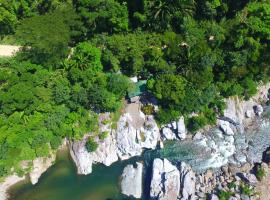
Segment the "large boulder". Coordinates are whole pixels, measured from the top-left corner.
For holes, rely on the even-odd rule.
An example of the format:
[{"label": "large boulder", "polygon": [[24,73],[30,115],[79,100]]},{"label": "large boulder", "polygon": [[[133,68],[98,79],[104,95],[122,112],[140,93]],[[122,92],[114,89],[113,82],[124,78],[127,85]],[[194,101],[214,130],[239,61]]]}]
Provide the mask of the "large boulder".
[{"label": "large boulder", "polygon": [[219,200],[219,197],[215,194],[211,194],[209,198],[207,199],[210,200]]},{"label": "large boulder", "polygon": [[237,174],[242,180],[251,185],[255,186],[258,181],[255,175],[254,174],[246,173],[241,173],[243,172]]},{"label": "large boulder", "polygon": [[264,110],[262,106],[260,105],[256,105],[252,108],[254,109],[254,113],[258,116],[262,116],[260,115],[262,114]]},{"label": "large boulder", "polygon": [[178,137],[182,140],[186,139],[186,135],[187,133],[184,121],[184,117],[182,116],[181,116],[177,123],[177,129]]},{"label": "large boulder", "polygon": [[143,167],[142,163],[136,162],[137,167],[135,167],[132,165],[127,165],[124,169],[121,178],[121,190],[122,194],[129,196],[132,196],[136,198],[141,198],[142,190],[142,179]]},{"label": "large boulder", "polygon": [[171,128],[167,127],[163,127],[162,130],[162,135],[164,139],[168,140],[172,140],[176,139],[176,135],[175,134],[172,130]]},{"label": "large boulder", "polygon": [[181,162],[178,168],[170,163],[167,159],[155,159],[153,163],[153,168],[150,193],[151,199],[166,200],[191,200],[195,199],[195,180],[196,182],[195,174],[192,170],[190,166],[183,162]]},{"label": "large boulder", "polygon": [[179,195],[180,187],[180,175],[178,170],[176,166],[172,165],[167,159],[162,160],[160,159],[155,159],[153,163],[153,170],[152,175],[151,186],[150,195],[151,199],[168,200],[177,200]]},{"label": "large boulder", "polygon": [[123,114],[125,115],[121,116],[119,122],[118,120],[118,125],[116,134],[117,146],[117,151],[118,155],[121,160],[127,159],[134,156],[139,155],[142,153],[142,149],[137,139],[137,131],[129,122],[130,118],[129,114]]},{"label": "large boulder", "polygon": [[229,135],[230,136],[234,135],[234,132],[231,127],[229,122],[227,121],[220,120],[218,121],[219,125],[219,126],[221,130],[225,135]]},{"label": "large boulder", "polygon": [[190,166],[183,162],[181,162],[180,165],[179,169],[180,173],[180,200],[193,200],[195,197],[195,185],[196,179],[195,174]]},{"label": "large boulder", "polygon": [[160,139],[160,132],[156,122],[155,121],[153,116],[151,115],[147,116],[146,115],[145,121],[143,127],[141,127],[140,131],[137,131],[138,136],[140,143],[141,148],[154,149],[155,149]]}]

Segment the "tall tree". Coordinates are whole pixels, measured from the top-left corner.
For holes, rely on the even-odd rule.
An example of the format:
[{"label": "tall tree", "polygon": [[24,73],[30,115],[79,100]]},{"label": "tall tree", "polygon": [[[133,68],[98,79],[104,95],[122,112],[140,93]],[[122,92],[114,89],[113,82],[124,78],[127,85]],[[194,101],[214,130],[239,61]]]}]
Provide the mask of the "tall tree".
[{"label": "tall tree", "polygon": [[70,40],[70,34],[68,25],[64,23],[63,19],[59,18],[59,16],[53,13],[39,16],[36,16],[23,20],[16,30],[16,36],[21,42],[24,46],[24,51],[25,55],[31,59],[33,63],[46,64],[56,64],[62,59],[66,57],[68,53],[68,44]]}]

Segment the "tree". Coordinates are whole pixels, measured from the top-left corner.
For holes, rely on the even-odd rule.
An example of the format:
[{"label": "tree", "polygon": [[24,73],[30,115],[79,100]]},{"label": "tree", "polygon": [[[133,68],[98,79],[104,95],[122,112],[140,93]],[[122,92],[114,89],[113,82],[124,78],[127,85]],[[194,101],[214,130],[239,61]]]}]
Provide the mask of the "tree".
[{"label": "tree", "polygon": [[77,0],[79,1],[74,1],[74,5],[78,14],[79,14],[83,22],[86,33],[88,37],[95,33],[102,33],[104,32],[111,33],[123,31],[128,31],[128,11],[126,5],[119,3],[115,0],[93,0],[95,1],[87,0],[88,1],[82,0]]},{"label": "tree", "polygon": [[159,76],[155,81],[154,87],[151,90],[157,98],[163,102],[163,103],[168,104],[172,103],[175,104],[180,104],[183,99],[184,99],[185,95],[185,88],[186,82],[185,84],[185,79],[179,75],[169,74],[163,74]]},{"label": "tree", "polygon": [[104,88],[96,86],[89,90],[88,96],[89,104],[90,104],[92,109],[97,112],[113,112],[117,110],[118,107],[119,109],[120,103],[118,99],[115,95]]},{"label": "tree", "polygon": [[57,78],[54,82],[53,91],[53,95],[55,102],[59,104],[64,103],[65,103],[70,99],[70,95],[71,91],[70,88],[70,84],[67,78],[65,77],[57,77]]},{"label": "tree", "polygon": [[101,57],[101,50],[93,46],[88,42],[82,42],[84,43],[79,43],[76,47],[70,61],[70,66],[73,67],[80,69],[82,71],[84,71],[90,69],[94,73],[102,70]]},{"label": "tree", "polygon": [[147,23],[149,23],[154,30],[164,31],[173,28],[176,30],[179,28],[179,24],[184,16],[191,16],[194,14],[195,8],[195,1],[193,0],[159,0],[155,1],[149,0],[144,0],[144,4],[145,12],[148,18]]},{"label": "tree", "polygon": [[121,98],[126,95],[126,93],[131,86],[130,80],[126,77],[124,75],[118,74],[109,74],[108,83],[108,91],[110,91],[115,94],[118,98]]},{"label": "tree", "polygon": [[30,58],[32,62],[46,65],[46,64],[50,65],[59,63],[59,61],[67,56],[68,50],[68,45],[70,38],[69,27],[64,23],[63,19],[55,16],[57,15],[53,14],[47,14],[39,16],[36,16],[23,20],[16,30],[16,36],[21,42],[24,46],[24,52],[26,56]]},{"label": "tree", "polygon": [[17,17],[15,13],[13,11],[10,5],[8,5],[8,3],[2,0],[0,2],[0,39],[1,39],[6,35],[12,33],[13,33],[15,26],[17,22]]}]

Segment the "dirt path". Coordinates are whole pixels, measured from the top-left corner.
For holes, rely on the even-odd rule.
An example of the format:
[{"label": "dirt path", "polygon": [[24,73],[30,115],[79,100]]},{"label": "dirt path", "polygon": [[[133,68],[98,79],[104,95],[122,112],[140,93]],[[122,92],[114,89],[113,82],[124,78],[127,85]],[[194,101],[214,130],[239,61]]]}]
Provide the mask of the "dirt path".
[{"label": "dirt path", "polygon": [[20,46],[6,45],[0,45],[0,57],[8,57],[13,56],[18,50],[19,52]]},{"label": "dirt path", "polygon": [[127,105],[125,109],[127,113],[129,113],[132,119],[131,124],[134,128],[139,129],[143,126],[144,122],[144,118],[141,114],[140,109],[140,104],[138,103],[131,103]]}]

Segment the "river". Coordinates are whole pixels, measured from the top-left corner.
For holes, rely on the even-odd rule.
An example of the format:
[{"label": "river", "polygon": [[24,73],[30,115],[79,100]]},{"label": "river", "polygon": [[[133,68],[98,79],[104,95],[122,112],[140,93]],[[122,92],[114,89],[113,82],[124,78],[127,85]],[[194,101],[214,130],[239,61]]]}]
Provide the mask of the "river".
[{"label": "river", "polygon": [[133,164],[137,161],[143,162],[145,168],[144,173],[144,190],[143,199],[148,199],[151,175],[151,168],[152,160],[157,157],[166,158],[173,162],[184,161],[190,164],[196,172],[200,172],[210,168],[217,168],[228,163],[228,162],[238,164],[245,162],[247,160],[259,161],[264,150],[270,146],[270,107],[266,107],[263,118],[256,119],[255,123],[257,127],[248,129],[243,133],[238,133],[234,136],[225,136],[218,128],[213,128],[207,136],[200,140],[196,141],[189,140],[181,142],[179,141],[173,141],[165,143],[164,149],[146,151],[142,156],[133,158],[125,161],[119,161],[108,167],[99,164],[94,166],[92,174],[85,176],[76,174],[76,169],[67,151],[58,152],[57,161],[46,173],[44,173],[37,184],[33,186],[28,180],[18,184],[12,187],[9,192],[10,196],[10,200],[118,200],[131,199],[121,195],[119,185],[120,177],[124,167],[128,164]]}]

